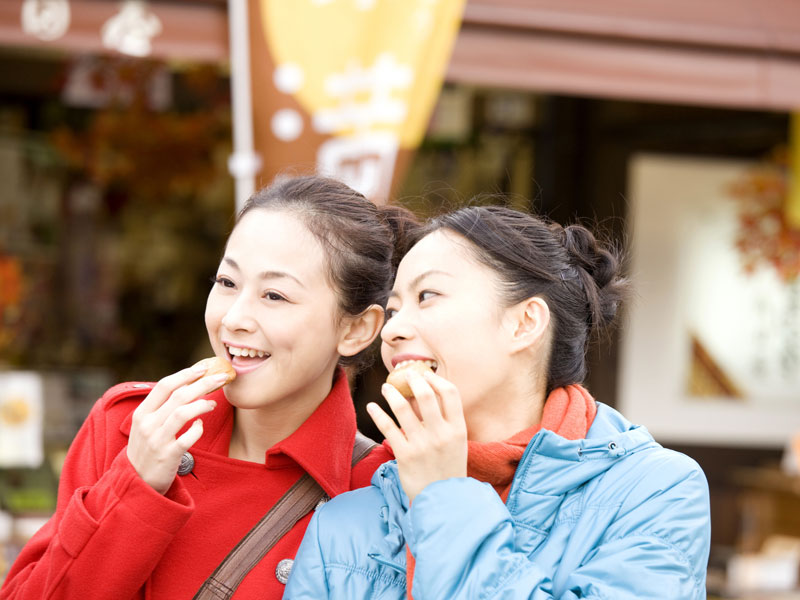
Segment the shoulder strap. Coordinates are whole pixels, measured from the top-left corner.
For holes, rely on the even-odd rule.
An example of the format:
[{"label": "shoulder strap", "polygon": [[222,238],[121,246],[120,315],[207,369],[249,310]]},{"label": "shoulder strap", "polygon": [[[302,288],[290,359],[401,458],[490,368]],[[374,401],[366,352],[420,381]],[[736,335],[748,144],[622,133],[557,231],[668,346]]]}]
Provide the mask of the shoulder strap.
[{"label": "shoulder strap", "polygon": [[[325,493],[319,484],[305,473],[270,509],[262,518],[238,543],[203,584],[192,600],[229,600],[248,573],[293,526],[325,497]],[[357,431],[354,444],[351,466],[355,466],[360,460],[367,456],[377,443]]]},{"label": "shoulder strap", "polygon": [[378,444],[374,441],[357,430],[355,437],[352,458],[351,467],[353,467],[370,453]]}]

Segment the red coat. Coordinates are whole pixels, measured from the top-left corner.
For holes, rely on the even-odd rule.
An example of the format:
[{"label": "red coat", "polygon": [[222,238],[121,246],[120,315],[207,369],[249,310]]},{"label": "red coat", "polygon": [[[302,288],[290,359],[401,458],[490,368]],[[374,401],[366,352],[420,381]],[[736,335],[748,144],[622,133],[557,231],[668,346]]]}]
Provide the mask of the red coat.
[{"label": "red coat", "polygon": [[[152,383],[127,383],[113,387],[97,402],[72,444],[61,474],[56,514],[31,539],[13,565],[0,592],[0,599],[123,599],[132,598],[188,600],[233,547],[301,475],[307,471],[330,496],[367,485],[377,466],[392,458],[385,446],[378,446],[353,469],[350,465],[357,422],[346,378],[340,374],[329,396],[298,430],[267,452],[264,465],[228,458],[234,411],[220,390],[208,397],[217,400],[217,409],[203,417],[204,434],[191,451],[196,463],[191,473],[177,477],[165,496],[157,493],[137,475],[125,452],[133,411],[152,387]],[[255,566],[234,595],[234,599],[279,599],[285,590],[274,574],[279,560],[294,558],[312,513],[308,514]]]}]

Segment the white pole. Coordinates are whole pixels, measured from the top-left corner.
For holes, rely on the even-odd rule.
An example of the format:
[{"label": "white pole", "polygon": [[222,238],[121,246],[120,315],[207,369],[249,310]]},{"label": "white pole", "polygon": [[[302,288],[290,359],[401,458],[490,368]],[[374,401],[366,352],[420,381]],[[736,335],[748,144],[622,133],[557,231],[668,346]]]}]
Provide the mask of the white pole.
[{"label": "white pole", "polygon": [[247,0],[228,0],[231,93],[232,98],[233,142],[233,152],[228,161],[229,172],[235,179],[235,196],[237,213],[254,191],[256,173],[261,169],[261,158],[254,152],[251,85],[248,10]]}]

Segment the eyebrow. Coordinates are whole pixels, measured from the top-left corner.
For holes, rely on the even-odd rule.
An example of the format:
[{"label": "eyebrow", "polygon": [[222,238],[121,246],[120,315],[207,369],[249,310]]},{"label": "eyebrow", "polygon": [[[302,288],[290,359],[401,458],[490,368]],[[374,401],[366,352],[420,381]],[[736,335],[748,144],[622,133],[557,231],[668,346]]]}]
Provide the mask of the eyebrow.
[{"label": "eyebrow", "polygon": [[[417,276],[411,281],[407,287],[408,290],[412,290],[417,287],[420,282],[427,277],[435,274],[444,275],[450,277],[454,276],[450,273],[436,269],[432,269],[422,273]],[[399,294],[393,290],[389,294],[389,298],[393,298],[399,296]]]},{"label": "eyebrow", "polygon": [[[305,289],[305,285],[296,277],[288,272],[276,270],[267,270],[259,273],[259,279],[282,279],[287,278],[292,280]],[[235,269],[241,272],[241,269],[234,259],[227,257],[223,257],[223,261]]]}]

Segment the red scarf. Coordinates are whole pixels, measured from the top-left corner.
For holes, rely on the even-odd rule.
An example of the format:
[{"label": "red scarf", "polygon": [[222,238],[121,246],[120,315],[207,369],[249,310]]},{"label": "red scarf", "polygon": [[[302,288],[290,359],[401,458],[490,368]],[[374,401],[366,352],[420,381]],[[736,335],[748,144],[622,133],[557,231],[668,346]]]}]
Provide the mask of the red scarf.
[{"label": "red scarf", "polygon": [[[595,401],[586,389],[579,385],[574,384],[552,390],[544,405],[541,423],[519,432],[504,441],[483,443],[468,441],[467,475],[484,482],[490,483],[505,503],[516,469],[530,440],[542,429],[547,429],[568,440],[577,440],[585,438],[594,420],[597,410]],[[407,570],[407,600],[413,600],[411,591],[416,560],[406,546]]]}]

